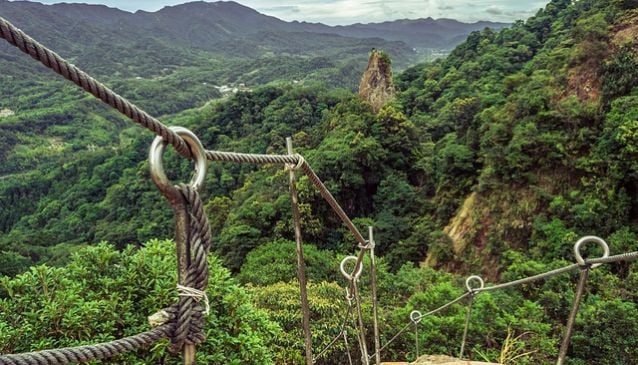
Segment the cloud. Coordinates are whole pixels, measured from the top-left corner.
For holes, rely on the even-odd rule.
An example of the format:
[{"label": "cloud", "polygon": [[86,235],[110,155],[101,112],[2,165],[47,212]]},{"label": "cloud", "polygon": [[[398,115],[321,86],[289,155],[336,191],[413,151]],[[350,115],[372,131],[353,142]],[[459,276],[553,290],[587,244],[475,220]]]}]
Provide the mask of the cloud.
[{"label": "cloud", "polygon": [[501,15],[503,14],[503,10],[500,9],[495,7],[490,7],[485,10],[486,13],[493,15]]},{"label": "cloud", "polygon": [[286,5],[282,6],[278,6],[259,8],[258,10],[264,13],[279,12],[288,12],[297,13],[301,12],[301,10],[298,6],[290,5]]}]

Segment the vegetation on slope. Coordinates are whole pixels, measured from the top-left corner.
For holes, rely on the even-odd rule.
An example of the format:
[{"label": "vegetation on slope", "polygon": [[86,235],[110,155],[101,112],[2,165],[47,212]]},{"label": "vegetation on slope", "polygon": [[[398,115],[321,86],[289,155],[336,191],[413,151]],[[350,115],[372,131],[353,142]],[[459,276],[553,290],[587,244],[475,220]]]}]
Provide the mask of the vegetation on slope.
[{"label": "vegetation on slope", "polygon": [[[505,281],[537,273],[575,261],[570,250],[577,237],[596,233],[610,243],[612,254],[636,249],[637,198],[638,64],[638,14],[634,0],[553,0],[533,17],[498,32],[487,29],[473,34],[447,58],[408,69],[396,79],[398,99],[373,114],[371,107],[346,90],[327,91],[322,85],[284,86],[273,85],[238,94],[226,100],[174,115],[171,122],[195,129],[208,149],[284,153],[284,138],[293,134],[295,149],[306,157],[358,226],[374,225],[377,253],[381,255],[380,279],[382,334],[385,341],[405,325],[411,309],[430,310],[462,293],[462,278],[454,275],[481,274],[491,281]],[[119,134],[121,149],[59,152],[60,159],[40,160],[41,172],[31,175],[10,175],[0,180],[0,198],[16,209],[0,211],[0,247],[5,275],[24,271],[33,260],[62,258],[79,244],[107,240],[119,247],[171,235],[171,214],[149,181],[144,159],[150,140],[128,129]],[[254,306],[262,308],[283,330],[272,338],[272,359],[277,363],[299,363],[302,347],[294,272],[285,268],[293,261],[290,203],[284,169],[272,166],[258,167],[212,163],[204,193],[213,228],[215,249],[221,261],[247,285]],[[502,292],[480,295],[475,303],[467,353],[474,359],[497,359],[508,336],[515,336],[520,353],[531,352],[517,360],[518,364],[553,364],[573,295],[575,278],[568,275]],[[597,268],[591,272],[590,289],[577,320],[569,360],[570,365],[638,363],[637,263]],[[311,250],[311,305],[316,349],[327,343],[338,331],[339,315],[345,306],[336,271],[329,263],[354,249],[355,243],[305,178],[299,181],[304,242],[317,248]],[[457,353],[466,310],[455,305],[440,316],[424,318],[419,335],[428,352]],[[383,358],[414,358],[413,333],[395,341]],[[186,179],[191,167],[173,154],[165,159],[175,180]],[[322,362],[343,364],[343,347],[336,347]],[[28,273],[2,281],[5,288],[28,277]],[[20,139],[10,135],[2,142],[14,146]],[[7,310],[7,316],[19,316],[22,310]],[[22,125],[11,117],[5,120],[20,129]],[[411,264],[425,262],[441,270]],[[362,283],[365,302],[370,290]],[[90,105],[79,94],[67,93]],[[77,153],[83,160],[68,157]]]}]

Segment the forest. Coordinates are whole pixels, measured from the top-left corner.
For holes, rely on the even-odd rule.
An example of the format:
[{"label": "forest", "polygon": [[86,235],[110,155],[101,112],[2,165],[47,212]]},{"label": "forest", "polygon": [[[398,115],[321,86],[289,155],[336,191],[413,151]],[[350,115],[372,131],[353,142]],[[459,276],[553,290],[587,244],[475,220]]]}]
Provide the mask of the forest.
[{"label": "forest", "polygon": [[[581,236],[596,235],[606,240],[613,255],[636,250],[638,246],[638,8],[637,0],[553,0],[532,17],[503,29],[475,31],[446,57],[413,66],[393,75],[398,95],[377,113],[351,90],[318,77],[299,84],[264,78],[263,85],[223,98],[200,83],[205,68],[172,75],[169,83],[136,90],[114,80],[111,86],[167,123],[193,129],[207,149],[253,153],[286,154],[285,138],[292,136],[295,151],[303,155],[362,233],[373,225],[376,244],[381,342],[386,344],[409,320],[411,310],[429,311],[465,293],[465,278],[478,274],[488,283],[505,282],[575,263],[572,247]],[[19,83],[0,82],[0,96],[19,94],[12,106],[16,113],[0,119],[0,354],[106,341],[146,330],[146,317],[175,300],[174,220],[170,207],[150,180],[147,153],[153,137],[72,85],[45,74],[25,72]],[[279,165],[254,166],[213,162],[201,191],[213,236],[208,293],[212,313],[206,319],[208,341],[197,349],[199,363],[248,364],[303,364],[303,341],[288,172]],[[475,297],[465,356],[474,360],[516,364],[554,364],[575,294],[577,275],[568,274],[501,291],[482,293]],[[638,364],[638,262],[604,265],[591,270],[586,295],[578,313],[566,364]],[[344,310],[346,282],[339,273],[339,261],[356,251],[357,243],[307,178],[299,175],[298,186],[311,315],[312,342],[316,351],[326,346],[339,331]],[[410,329],[384,349],[383,360],[415,360],[415,339],[421,353],[458,355],[467,308],[461,303],[420,321],[418,335]],[[179,363],[179,358],[168,354],[168,343],[161,342],[150,349],[116,357],[111,364]],[[172,181],[189,181],[193,165],[169,148],[165,161]],[[360,286],[365,324],[372,324],[369,261],[365,261]],[[340,341],[318,360],[317,364],[347,364],[345,345]],[[337,61],[326,56],[288,69],[299,74],[328,65],[338,75]],[[178,90],[182,77],[197,77],[198,87],[182,94]],[[366,328],[369,349],[373,347],[371,325]],[[587,254],[599,256],[594,246]]]}]

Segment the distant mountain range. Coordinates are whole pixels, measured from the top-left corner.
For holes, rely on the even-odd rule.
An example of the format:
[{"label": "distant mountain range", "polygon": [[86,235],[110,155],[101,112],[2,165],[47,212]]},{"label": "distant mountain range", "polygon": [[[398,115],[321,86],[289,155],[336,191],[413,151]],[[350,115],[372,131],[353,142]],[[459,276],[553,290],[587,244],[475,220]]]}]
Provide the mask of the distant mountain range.
[{"label": "distant mountain range", "polygon": [[328,34],[354,38],[379,38],[389,41],[401,41],[413,48],[451,48],[461,42],[470,32],[488,27],[498,29],[508,25],[504,23],[486,22],[465,23],[450,19],[433,19],[399,20],[380,23],[356,24],[345,26],[330,26],[320,23],[288,22],[262,14],[253,9],[231,1],[210,2],[198,1],[167,7],[155,12],[139,11],[132,13],[102,5],[70,4],[65,3],[50,5],[44,5],[36,2],[0,0],[0,14],[53,47],[64,49],[69,41],[82,43],[111,42],[118,39],[124,39],[147,43],[149,47],[157,47],[178,45],[211,51],[228,42],[248,38],[260,33],[311,33]]},{"label": "distant mountain range", "polygon": [[[46,5],[37,2],[0,0],[0,14],[30,35],[62,56],[134,100],[144,100],[151,112],[162,114],[199,105],[218,94],[215,86],[244,84],[251,87],[272,82],[320,82],[331,87],[357,88],[371,48],[382,49],[390,55],[395,71],[428,59],[433,53],[440,54],[460,43],[470,32],[488,27],[503,28],[507,23],[480,22],[468,24],[448,19],[422,19],[342,26],[330,26],[318,23],[287,22],[231,1],[210,2],[198,1],[167,7],[155,12],[138,11],[133,13],[102,5],[70,4],[65,3]],[[57,80],[57,77],[4,42],[0,42],[0,85],[0,96],[5,98],[0,105],[14,110],[19,94],[31,90],[23,85],[32,73],[38,73],[41,80]],[[171,90],[180,90],[182,101],[172,105],[151,95],[172,94]]]}]

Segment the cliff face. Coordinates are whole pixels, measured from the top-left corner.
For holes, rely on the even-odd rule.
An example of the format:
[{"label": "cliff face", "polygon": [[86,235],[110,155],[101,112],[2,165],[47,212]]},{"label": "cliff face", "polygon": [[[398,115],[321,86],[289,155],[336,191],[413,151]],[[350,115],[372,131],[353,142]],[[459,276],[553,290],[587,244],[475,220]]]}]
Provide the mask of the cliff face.
[{"label": "cliff face", "polygon": [[381,108],[384,105],[395,96],[395,90],[392,78],[391,63],[388,57],[380,51],[373,50],[359,86],[359,96],[371,104],[375,112],[378,112]]}]

